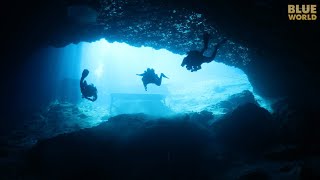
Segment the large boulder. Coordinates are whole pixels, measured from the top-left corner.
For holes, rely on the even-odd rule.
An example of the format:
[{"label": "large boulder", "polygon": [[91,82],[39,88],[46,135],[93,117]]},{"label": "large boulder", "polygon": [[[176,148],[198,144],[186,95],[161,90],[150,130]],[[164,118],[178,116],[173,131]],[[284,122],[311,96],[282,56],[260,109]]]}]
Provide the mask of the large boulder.
[{"label": "large boulder", "polygon": [[274,111],[273,115],[275,120],[279,123],[279,125],[281,136],[281,143],[286,144],[297,145],[308,151],[315,151],[320,152],[320,146],[318,140],[320,137],[320,130],[319,132],[320,125],[320,121],[318,121],[319,117],[319,112],[318,108],[311,107],[313,106],[307,102],[303,103],[303,105],[298,105],[286,98],[279,100],[272,105]]},{"label": "large boulder", "polygon": [[212,127],[216,135],[217,140],[222,143],[229,147],[233,147],[240,151],[243,150],[247,151],[256,150],[262,150],[270,145],[276,133],[276,129],[270,113],[265,109],[258,106],[254,104],[249,103],[244,105],[240,106],[232,112],[228,114],[220,120],[212,124]]},{"label": "large boulder", "polygon": [[211,167],[204,153],[209,141],[208,133],[194,125],[190,119],[185,116],[176,116],[178,117],[156,119],[142,114],[137,114],[133,115],[122,115],[116,116],[96,127],[68,134],[61,135],[51,139],[40,141],[29,153],[29,159],[27,163],[26,176],[35,179],[78,179],[84,177],[95,179],[203,179],[208,179],[212,171]]},{"label": "large boulder", "polygon": [[214,104],[214,108],[217,108],[222,110],[222,112],[227,113],[232,111],[241,105],[243,105],[247,103],[250,103],[258,105],[258,104],[254,96],[251,91],[247,90],[245,90],[240,93],[231,95],[227,100],[222,101],[215,105]]}]

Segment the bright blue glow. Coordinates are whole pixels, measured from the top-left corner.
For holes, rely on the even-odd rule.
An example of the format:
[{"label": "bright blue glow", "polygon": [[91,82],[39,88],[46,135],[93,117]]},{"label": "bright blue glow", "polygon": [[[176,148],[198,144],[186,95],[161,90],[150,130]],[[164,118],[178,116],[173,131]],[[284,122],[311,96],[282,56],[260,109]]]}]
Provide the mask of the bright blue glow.
[{"label": "bright blue glow", "polygon": [[[109,43],[104,39],[91,43],[81,43],[77,45],[70,45],[64,48],[61,58],[61,67],[60,78],[68,77],[78,79],[83,69],[89,69],[90,73],[86,80],[90,83],[94,83],[98,90],[98,100],[93,104],[87,101],[83,101],[79,106],[84,108],[88,106],[96,111],[91,113],[95,115],[97,111],[107,112],[110,101],[110,93],[121,93],[158,94],[162,94],[166,95],[166,103],[174,112],[178,113],[196,111],[208,110],[217,114],[222,113],[218,110],[214,109],[212,105],[226,99],[231,95],[242,92],[244,90],[248,90],[253,91],[252,87],[243,71],[237,68],[228,66],[222,63],[212,62],[208,64],[203,64],[202,69],[196,72],[190,72],[180,66],[181,62],[185,55],[181,55],[175,54],[164,49],[156,50],[149,47],[134,47],[124,43]],[[143,87],[140,76],[136,76],[137,73],[142,73],[149,67],[154,68],[157,74],[163,73],[171,79],[163,79],[162,86],[158,86],[150,84],[148,86],[148,91],[146,92]],[[267,106],[263,99],[259,98],[260,104],[267,108]]]}]

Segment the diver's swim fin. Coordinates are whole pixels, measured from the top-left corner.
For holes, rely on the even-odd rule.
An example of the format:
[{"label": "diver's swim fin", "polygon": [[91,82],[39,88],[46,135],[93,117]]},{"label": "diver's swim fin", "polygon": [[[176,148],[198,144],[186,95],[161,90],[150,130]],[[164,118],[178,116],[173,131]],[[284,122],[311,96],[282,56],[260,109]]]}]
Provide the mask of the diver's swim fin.
[{"label": "diver's swim fin", "polygon": [[170,79],[162,73],[161,72],[161,76],[165,78]]},{"label": "diver's swim fin", "polygon": [[82,75],[81,79],[83,79],[87,77],[89,73],[89,70],[85,69],[84,69],[82,73]]}]

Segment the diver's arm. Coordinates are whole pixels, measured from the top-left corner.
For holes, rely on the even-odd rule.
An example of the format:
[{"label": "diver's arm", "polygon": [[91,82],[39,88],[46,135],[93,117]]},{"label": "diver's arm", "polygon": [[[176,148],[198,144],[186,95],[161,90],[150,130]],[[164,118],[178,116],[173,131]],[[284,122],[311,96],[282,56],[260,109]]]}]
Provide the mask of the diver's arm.
[{"label": "diver's arm", "polygon": [[96,94],[92,96],[92,98],[87,97],[83,97],[86,98],[88,100],[92,101],[93,102],[97,100],[97,94]]},{"label": "diver's arm", "polygon": [[93,97],[92,101],[96,101],[97,99],[97,95],[96,93]]},{"label": "diver's arm", "polygon": [[84,97],[84,98],[93,102],[95,101],[93,97],[92,99],[88,97]]},{"label": "diver's arm", "polygon": [[135,74],[139,76],[144,76],[146,74],[144,73],[140,74]]}]

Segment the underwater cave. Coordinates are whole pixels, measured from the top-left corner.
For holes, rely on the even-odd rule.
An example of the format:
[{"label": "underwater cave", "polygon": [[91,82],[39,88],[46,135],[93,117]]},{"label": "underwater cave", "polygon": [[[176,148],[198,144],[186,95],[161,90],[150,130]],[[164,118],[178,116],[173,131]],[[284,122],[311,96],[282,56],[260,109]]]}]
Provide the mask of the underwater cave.
[{"label": "underwater cave", "polygon": [[[3,87],[0,91],[3,96],[1,103],[0,145],[0,179],[84,179],[179,179],[320,179],[319,161],[320,147],[317,141],[320,136],[318,129],[319,89],[319,72],[315,63],[319,55],[313,39],[319,31],[313,22],[301,24],[286,20],[283,14],[287,7],[287,3],[256,0],[243,3],[236,1],[214,1],[199,0],[195,1],[139,0],[52,0],[44,2],[40,1],[22,2],[18,5],[7,6],[18,18],[6,16],[5,46],[3,56],[4,63],[1,73]],[[217,52],[213,61],[201,64],[201,68],[194,72],[181,65],[184,58],[188,57],[190,51],[200,51],[205,45],[209,45],[203,55],[207,57]],[[83,96],[82,77],[84,68],[90,70],[85,80],[88,85],[93,84],[97,90],[97,99],[93,103]],[[160,78],[160,85],[148,84],[146,91],[140,74],[146,72],[146,68],[154,68],[156,75],[165,74],[166,78]],[[211,37],[204,41],[206,32]],[[217,45],[224,40],[223,45]]]},{"label": "underwater cave", "polygon": [[[207,111],[213,113],[216,121],[239,106],[248,103],[253,103],[272,111],[267,101],[255,94],[246,74],[238,68],[222,64],[223,60],[215,59],[221,63],[215,61],[203,65],[202,69],[196,72],[190,72],[180,65],[186,55],[175,54],[165,49],[155,49],[151,47],[136,47],[123,43],[114,42],[110,43],[104,39],[93,42],[83,42],[58,48],[52,47],[41,49],[32,56],[32,60],[27,64],[27,68],[21,72],[21,79],[30,76],[30,82],[27,81],[21,85],[37,83],[26,87],[19,87],[26,92],[32,93],[37,92],[38,96],[50,96],[46,104],[41,103],[43,111],[36,113],[50,122],[59,116],[60,121],[56,124],[59,128],[52,136],[61,133],[97,125],[110,117],[122,114],[133,114],[142,113],[157,117],[166,117],[171,115]],[[99,98],[93,102],[81,97],[79,84],[82,69],[89,69],[90,74],[86,80],[96,86]],[[142,72],[148,68],[154,68],[158,74],[163,73],[168,75],[170,79],[164,79],[162,85],[149,84],[146,92],[140,76],[135,75]],[[32,104],[37,104],[40,99],[35,99],[30,94],[29,98],[16,96]],[[29,111],[35,111],[30,104]],[[33,81],[39,77],[43,78],[38,81]],[[220,54],[220,58],[227,56]],[[20,95],[26,96],[25,92]],[[40,88],[35,91],[35,87]],[[39,70],[35,71],[36,66]]]}]

